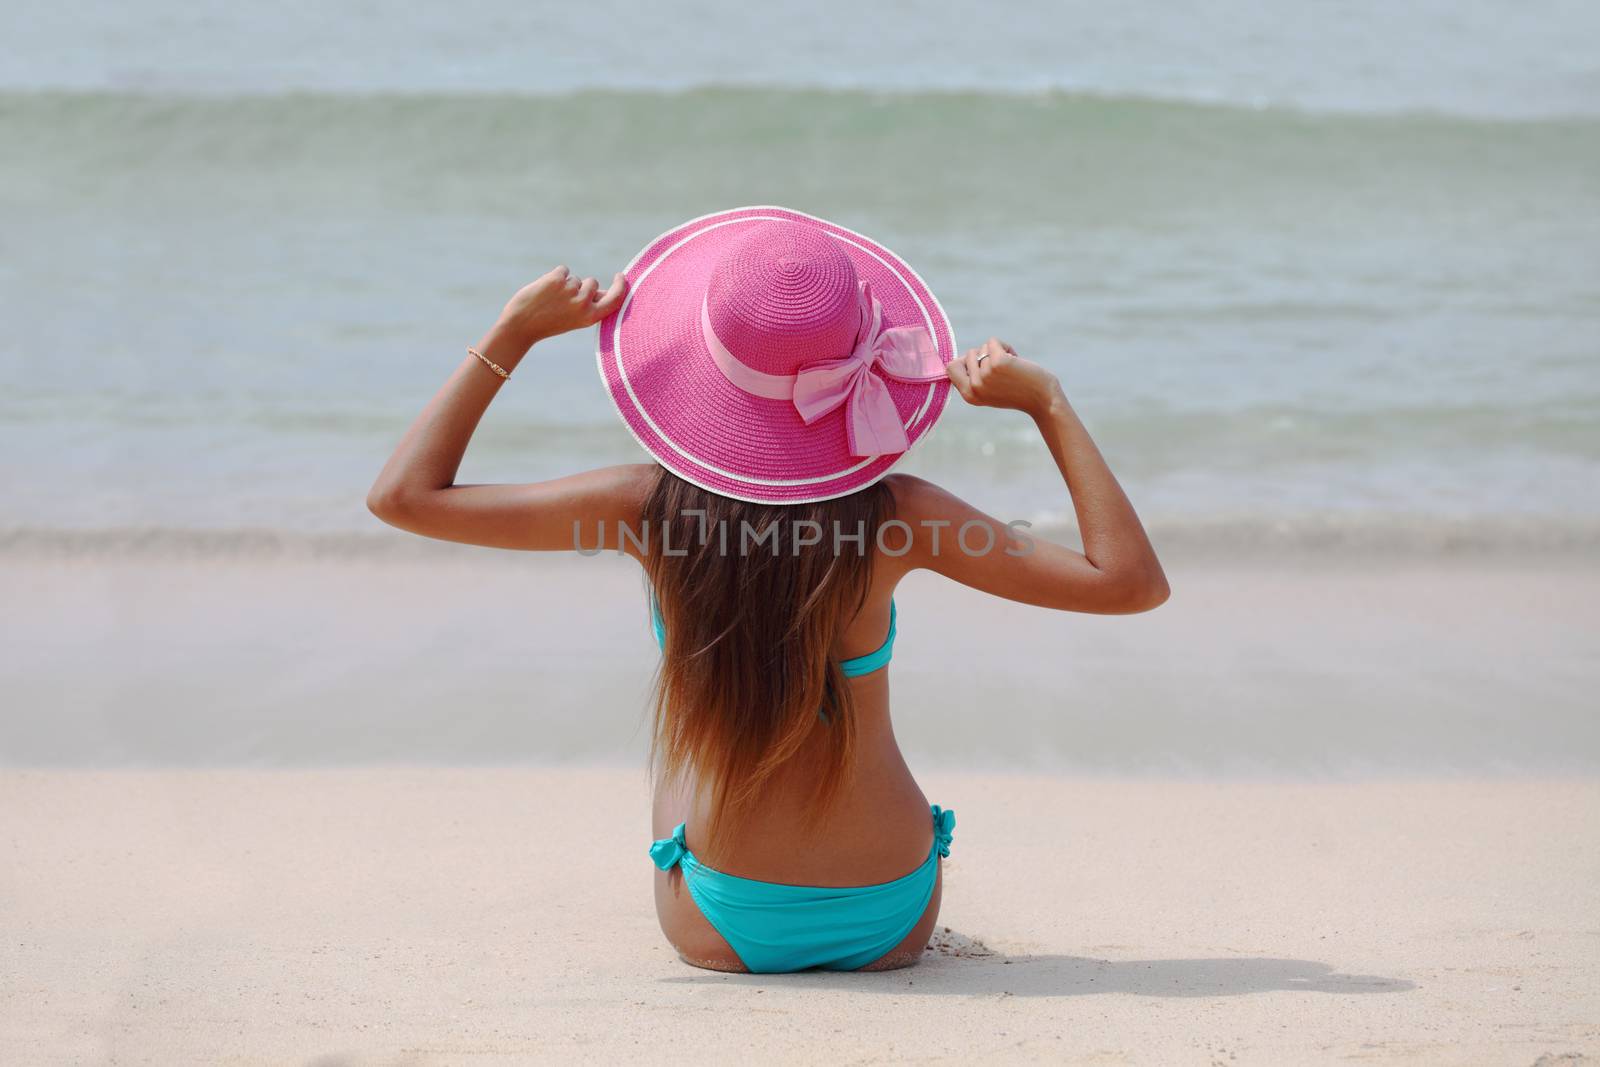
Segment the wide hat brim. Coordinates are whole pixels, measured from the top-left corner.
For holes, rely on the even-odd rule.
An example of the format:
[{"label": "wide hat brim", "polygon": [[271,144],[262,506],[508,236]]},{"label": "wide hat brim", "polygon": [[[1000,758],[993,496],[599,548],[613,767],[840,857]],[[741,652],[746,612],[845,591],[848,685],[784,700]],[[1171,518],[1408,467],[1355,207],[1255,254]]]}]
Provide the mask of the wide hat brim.
[{"label": "wide hat brim", "polygon": [[911,446],[904,452],[864,458],[850,454],[843,407],[806,424],[792,402],[755,396],[734,386],[717,366],[703,338],[701,311],[709,280],[724,251],[752,226],[772,221],[806,224],[837,240],[882,306],[884,327],[922,326],[931,334],[943,363],[955,358],[954,336],[945,313],[921,278],[894,252],[850,229],[804,213],[777,207],[746,207],[714,213],[682,224],[653,239],[624,270],[630,289],[622,306],[598,325],[597,359],[600,376],[623,422],[644,449],[667,469],[703,489],[748,502],[794,504],[845,496],[881,480],[929,432],[945,408],[951,386],[947,379],[916,384],[884,379]]}]

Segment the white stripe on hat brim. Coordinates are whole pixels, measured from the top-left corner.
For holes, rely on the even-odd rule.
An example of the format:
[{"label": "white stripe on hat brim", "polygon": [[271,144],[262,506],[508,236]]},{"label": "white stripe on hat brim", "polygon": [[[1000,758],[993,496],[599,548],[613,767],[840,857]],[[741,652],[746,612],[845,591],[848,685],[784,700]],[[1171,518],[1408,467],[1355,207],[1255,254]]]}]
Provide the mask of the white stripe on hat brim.
[{"label": "white stripe on hat brim", "polygon": [[[709,492],[752,503],[799,504],[842,497],[871,486],[886,476],[927,438],[937,424],[937,418],[913,437],[910,447],[876,475],[845,490],[798,496],[763,494],[761,488],[781,489],[835,482],[882,460],[874,456],[830,474],[796,479],[768,479],[726,470],[687,452],[655,423],[634,391],[621,357],[620,326],[639,284],[676,249],[701,235],[724,225],[748,221],[793,221],[792,215],[819,224],[822,231],[878,261],[904,285],[930,329],[936,333],[941,324],[954,346],[954,331],[943,308],[923,278],[891,249],[849,228],[818,216],[776,205],[757,205],[720,210],[677,224],[648,241],[626,266],[625,273],[632,270],[655,244],[674,233],[691,231],[661,253],[637,280],[616,312],[612,356],[624,389],[635,412],[672,454],[668,455],[641,437],[627,417],[621,421],[643,450],[676,475]],[[602,334],[602,322],[596,328],[596,367],[608,397],[623,415],[607,376]],[[905,424],[909,435],[929,411],[942,383],[930,383],[925,399]],[[734,492],[724,485],[712,484],[703,472],[750,487],[745,492]],[[917,290],[918,285],[926,293],[938,318],[937,324]],[[892,258],[894,263],[861,242],[878,245]],[[742,215],[743,212],[783,212],[781,216]],[[917,286],[907,283],[906,274],[916,281]],[[850,236],[834,233],[830,227]]]}]

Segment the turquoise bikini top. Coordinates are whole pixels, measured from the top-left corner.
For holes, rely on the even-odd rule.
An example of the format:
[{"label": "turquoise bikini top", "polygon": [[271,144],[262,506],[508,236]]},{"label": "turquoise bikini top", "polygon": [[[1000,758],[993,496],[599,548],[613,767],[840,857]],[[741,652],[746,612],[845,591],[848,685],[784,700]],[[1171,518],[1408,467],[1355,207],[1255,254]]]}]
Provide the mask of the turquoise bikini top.
[{"label": "turquoise bikini top", "polygon": [[[842,673],[848,677],[855,677],[872,673],[886,666],[891,661],[896,634],[896,608],[891,598],[891,616],[887,636],[878,649],[871,653],[841,661]],[[665,633],[664,624],[653,596],[651,602],[652,627],[659,645],[664,645]]]}]

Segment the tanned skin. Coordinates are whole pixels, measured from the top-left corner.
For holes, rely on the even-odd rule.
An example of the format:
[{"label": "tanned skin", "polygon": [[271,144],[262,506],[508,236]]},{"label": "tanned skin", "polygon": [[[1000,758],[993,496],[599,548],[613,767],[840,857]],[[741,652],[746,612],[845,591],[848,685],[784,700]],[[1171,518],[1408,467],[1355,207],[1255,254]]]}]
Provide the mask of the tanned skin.
[{"label": "tanned skin", "polygon": [[[841,658],[876,650],[888,629],[890,599],[901,578],[915,569],[929,569],[969,587],[1020,603],[1075,612],[1126,614],[1150,610],[1167,600],[1170,591],[1161,564],[1131,503],[1053,374],[994,337],[946,366],[955,391],[970,405],[1020,411],[1031,417],[1057,465],[1078,521],[1084,551],[1025,536],[927,480],[890,474],[896,516],[914,531],[905,554],[878,553],[865,605],[837,641]],[[654,464],[623,464],[525,484],[456,484],[460,463],[483,414],[506,381],[469,353],[411,424],[369,491],[368,508],[387,524],[430,538],[506,549],[572,551],[575,528],[604,530],[602,547],[640,556],[633,541],[618,541],[620,524],[638,530],[642,504],[658,472]],[[888,669],[851,679],[860,723],[860,760],[826,827],[827,850],[787,848],[784,830],[803,813],[808,764],[804,751],[776,776],[761,815],[742,828],[727,873],[766,881],[816,885],[866,885],[895,879],[922,864],[932,845],[927,802],[896,745],[889,714]],[[547,338],[594,325],[622,304],[627,284],[619,273],[607,287],[558,267],[516,292],[476,347],[490,360],[512,372]],[[662,930],[686,963],[718,970],[744,970],[737,956],[694,905],[677,868],[655,872],[655,900]],[[942,877],[921,921],[902,944],[866,969],[888,969],[912,964],[923,954],[937,920]],[[695,803],[686,793],[661,790],[653,801],[652,836],[665,838],[679,822],[697,823]],[[955,532],[972,521],[992,528],[996,548],[979,555],[955,549]],[[898,552],[902,541],[890,533],[884,542]],[[936,551],[930,530],[942,534]]]}]

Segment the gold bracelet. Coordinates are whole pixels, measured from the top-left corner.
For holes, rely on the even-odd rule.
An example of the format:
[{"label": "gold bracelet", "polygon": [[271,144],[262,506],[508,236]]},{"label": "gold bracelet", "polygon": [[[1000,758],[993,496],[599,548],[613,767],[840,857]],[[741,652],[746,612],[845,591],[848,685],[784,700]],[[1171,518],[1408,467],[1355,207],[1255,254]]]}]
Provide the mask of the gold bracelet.
[{"label": "gold bracelet", "polygon": [[507,380],[511,374],[507,370],[490,360],[480,352],[473,347],[468,346],[467,351],[479,360],[500,377]]}]

